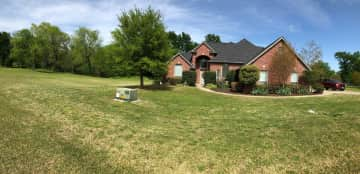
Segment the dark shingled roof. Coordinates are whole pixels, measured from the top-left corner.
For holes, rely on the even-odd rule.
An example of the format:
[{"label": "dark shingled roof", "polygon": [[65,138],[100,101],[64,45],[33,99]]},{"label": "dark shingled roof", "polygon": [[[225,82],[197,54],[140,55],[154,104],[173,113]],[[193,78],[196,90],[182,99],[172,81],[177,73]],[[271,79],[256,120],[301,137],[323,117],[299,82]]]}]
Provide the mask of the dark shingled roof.
[{"label": "dark shingled roof", "polygon": [[262,47],[257,46],[245,39],[242,39],[240,42],[236,43],[222,43],[210,42],[206,42],[210,47],[214,49],[217,55],[212,59],[208,61],[210,62],[229,63],[242,63],[242,64],[246,63],[259,54],[265,49]]},{"label": "dark shingled roof", "polygon": [[192,54],[191,51],[187,51],[189,52],[184,52],[180,54],[184,57],[191,63]]}]

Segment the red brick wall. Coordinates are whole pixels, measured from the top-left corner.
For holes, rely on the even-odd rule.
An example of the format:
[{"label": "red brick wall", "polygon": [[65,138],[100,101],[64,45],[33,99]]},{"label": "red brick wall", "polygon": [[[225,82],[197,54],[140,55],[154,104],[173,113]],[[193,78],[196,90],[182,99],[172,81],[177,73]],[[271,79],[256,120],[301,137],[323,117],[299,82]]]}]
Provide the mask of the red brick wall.
[{"label": "red brick wall", "polygon": [[197,58],[202,57],[200,56],[205,56],[209,58],[210,59],[212,59],[214,56],[210,53],[211,51],[211,49],[203,43],[204,44],[202,44],[196,49],[196,53],[192,55],[192,64],[195,65],[196,69],[196,83],[200,83],[200,70],[198,65],[196,65],[196,62]]},{"label": "red brick wall", "polygon": [[169,78],[174,77],[174,66],[178,64],[181,64],[183,69],[183,71],[189,71],[191,67],[190,66],[179,54],[178,56],[177,56],[169,63],[168,68],[168,72],[167,77]]},{"label": "red brick wall", "polygon": [[210,55],[211,49],[204,44],[201,44],[197,49],[195,54],[192,55],[192,64],[195,65],[196,59],[201,56],[206,56],[210,58],[211,59],[214,57],[211,53]]},{"label": "red brick wall", "polygon": [[[285,46],[287,49],[291,49],[282,41],[281,41],[271,49],[268,51],[253,63],[252,64],[256,66],[261,70],[265,70],[268,71],[273,57],[274,57],[278,49],[281,45]],[[293,58],[296,59],[296,64],[294,68],[294,72],[297,72],[299,77],[303,74],[302,73],[306,70],[306,68],[300,61],[295,54],[292,54]],[[277,79],[275,75],[270,72],[268,72],[268,83],[271,84],[275,83],[277,81],[274,79]],[[288,82],[289,84],[290,82],[290,77],[289,75]],[[289,52],[293,53],[292,51]]]}]

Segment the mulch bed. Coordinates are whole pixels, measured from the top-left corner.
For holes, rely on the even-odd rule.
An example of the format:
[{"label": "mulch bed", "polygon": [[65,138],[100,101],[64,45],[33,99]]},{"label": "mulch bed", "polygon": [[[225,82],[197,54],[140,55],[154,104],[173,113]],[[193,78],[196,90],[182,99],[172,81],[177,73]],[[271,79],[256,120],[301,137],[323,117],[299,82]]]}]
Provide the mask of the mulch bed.
[{"label": "mulch bed", "polygon": [[[235,95],[242,95],[257,96],[277,96],[281,97],[283,96],[275,94],[261,95],[255,95],[243,93],[231,91],[231,89],[229,88],[217,88],[213,89],[210,89],[217,92],[232,94]],[[313,94],[305,95],[295,94],[289,96],[307,96],[322,95],[322,92],[321,94],[319,93],[311,93]]]}]

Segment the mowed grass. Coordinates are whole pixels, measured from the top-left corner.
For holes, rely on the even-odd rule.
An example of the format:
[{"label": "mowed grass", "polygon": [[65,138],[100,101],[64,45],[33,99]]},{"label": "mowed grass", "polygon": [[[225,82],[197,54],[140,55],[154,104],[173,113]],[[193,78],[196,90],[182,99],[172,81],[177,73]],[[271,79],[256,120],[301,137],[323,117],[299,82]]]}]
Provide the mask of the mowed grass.
[{"label": "mowed grass", "polygon": [[347,86],[346,89],[348,91],[360,92],[360,87],[354,86]]},{"label": "mowed grass", "polygon": [[0,68],[0,173],[360,173],[360,96],[338,95],[321,97],[278,99],[244,98],[210,94],[191,87],[178,87],[165,90],[139,90],[140,101],[133,103],[120,103],[112,100],[116,86],[124,86],[138,84],[138,78],[106,79],[68,74],[34,72],[30,70]]}]

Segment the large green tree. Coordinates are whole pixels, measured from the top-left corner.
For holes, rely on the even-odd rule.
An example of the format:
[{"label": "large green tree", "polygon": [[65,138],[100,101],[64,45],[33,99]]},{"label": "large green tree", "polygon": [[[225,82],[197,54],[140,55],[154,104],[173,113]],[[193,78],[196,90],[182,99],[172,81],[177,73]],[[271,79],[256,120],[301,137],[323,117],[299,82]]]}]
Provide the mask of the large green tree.
[{"label": "large green tree", "polygon": [[22,29],[22,30],[15,32],[12,37],[11,42],[12,47],[10,57],[10,64],[13,66],[21,67],[26,68],[35,68],[35,63],[34,56],[32,50],[32,45],[34,41],[34,37],[29,29]]},{"label": "large green tree", "polygon": [[328,63],[325,62],[320,60],[313,64],[311,66],[312,71],[319,80],[328,79],[333,78],[335,75],[335,71],[331,70],[331,69]]},{"label": "large green tree", "polygon": [[70,40],[69,36],[65,33],[61,31],[59,27],[51,25],[52,24],[44,22],[38,25],[32,24],[31,31],[34,37],[34,41],[32,45],[32,49],[35,56],[35,60],[39,63],[42,68],[45,68],[58,71],[63,69],[64,62],[64,58],[66,57],[69,52],[69,44]]},{"label": "large green tree", "polygon": [[205,41],[208,42],[216,42],[220,43],[221,41],[221,39],[219,35],[213,34],[207,34],[205,37]]},{"label": "large green tree", "polygon": [[192,41],[191,36],[188,34],[183,32],[179,34],[177,34],[173,31],[169,31],[168,34],[169,39],[171,43],[172,48],[175,49],[176,52],[187,52],[194,48],[197,44],[196,42]]},{"label": "large green tree", "polygon": [[88,73],[92,74],[94,70],[94,60],[97,53],[101,45],[101,40],[99,36],[99,32],[95,30],[91,30],[87,28],[84,27],[80,27],[79,29],[75,31],[75,33],[72,38],[71,45],[71,49],[73,61],[74,69],[77,72],[84,73]]},{"label": "large green tree", "polygon": [[339,52],[335,53],[335,56],[338,61],[340,70],[340,75],[343,81],[347,83],[350,83],[352,78],[352,73],[355,71],[359,71],[360,73],[360,52],[358,51],[353,53],[347,52]]},{"label": "large green tree", "polygon": [[10,41],[11,37],[9,33],[5,32],[1,32],[0,35],[0,65],[4,66],[9,63],[9,58],[11,46]]},{"label": "large green tree", "polygon": [[143,77],[147,76],[151,78],[160,78],[164,76],[167,70],[167,63],[170,57],[171,50],[167,33],[164,26],[160,13],[149,7],[145,10],[143,10],[136,8],[127,12],[123,12],[118,18],[120,25],[112,33],[117,45],[122,49],[122,57],[139,72],[140,80],[140,86],[143,87],[144,83]]}]

